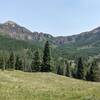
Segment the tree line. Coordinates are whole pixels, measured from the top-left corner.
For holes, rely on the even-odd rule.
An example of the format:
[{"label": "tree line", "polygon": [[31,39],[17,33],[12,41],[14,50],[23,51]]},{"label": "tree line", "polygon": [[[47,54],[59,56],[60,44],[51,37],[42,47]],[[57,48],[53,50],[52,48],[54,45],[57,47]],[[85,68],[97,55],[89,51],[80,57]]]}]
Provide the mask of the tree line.
[{"label": "tree line", "polygon": [[26,63],[28,59],[25,58],[25,53],[24,55],[23,53],[24,58],[23,56],[21,59],[20,55],[16,55],[16,57],[13,51],[11,51],[9,56],[6,62],[3,56],[0,57],[0,68],[3,70],[7,70],[5,69],[10,70],[20,70],[24,71],[37,72],[41,71],[42,72],[50,72],[51,71],[50,58],[50,46],[48,40],[45,44],[43,56],[43,59],[41,63],[39,51],[40,50],[36,50],[34,53],[34,57],[33,55],[32,60],[30,66],[30,70],[27,69],[25,63]]},{"label": "tree line", "polygon": [[64,62],[64,67],[63,68],[60,66],[57,67],[57,74],[62,75],[69,77],[71,77],[83,80],[91,81],[100,82],[100,71],[99,62],[95,59],[94,58],[91,62],[85,61],[84,61],[82,57],[77,58],[77,60],[78,61],[74,62],[75,66],[74,68],[70,68],[72,67],[71,63],[66,60]]},{"label": "tree line", "polygon": [[[99,62],[95,59],[94,59],[90,61],[81,57],[77,57],[77,58],[73,60],[69,60],[65,58],[60,57],[56,58],[57,59],[52,58],[51,53],[50,43],[47,41],[46,41],[43,52],[41,53],[40,49],[35,50],[34,54],[32,50],[29,50],[23,51],[19,54],[15,54],[14,51],[11,50],[9,54],[9,56],[4,56],[4,54],[2,51],[2,56],[0,56],[0,69],[5,70],[18,70],[30,72],[53,72],[57,74],[62,75],[69,77],[71,77],[84,80],[93,81],[98,81],[96,82],[100,81],[100,71]],[[44,55],[41,55],[42,54]]]}]

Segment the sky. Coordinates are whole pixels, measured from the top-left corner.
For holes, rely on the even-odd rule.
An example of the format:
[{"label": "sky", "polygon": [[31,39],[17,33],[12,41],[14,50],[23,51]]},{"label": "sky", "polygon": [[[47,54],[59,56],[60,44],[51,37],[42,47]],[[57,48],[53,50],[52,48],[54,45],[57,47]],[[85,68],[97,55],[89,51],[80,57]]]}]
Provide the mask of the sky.
[{"label": "sky", "polygon": [[19,24],[20,25],[24,26],[30,30],[34,32],[35,31],[41,32],[48,33],[54,36],[66,36],[80,33],[86,31],[90,30],[99,26],[100,26],[100,0],[0,0],[0,23],[3,23],[8,20],[11,20]]}]

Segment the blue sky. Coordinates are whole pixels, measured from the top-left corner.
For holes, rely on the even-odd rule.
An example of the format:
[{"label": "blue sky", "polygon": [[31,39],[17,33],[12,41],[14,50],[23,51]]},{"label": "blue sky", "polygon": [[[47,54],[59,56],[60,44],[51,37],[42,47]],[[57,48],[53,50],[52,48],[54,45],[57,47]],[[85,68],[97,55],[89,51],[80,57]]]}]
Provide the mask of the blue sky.
[{"label": "blue sky", "polygon": [[2,23],[8,20],[11,20],[17,22],[17,23],[26,27],[32,31],[35,31],[49,33],[55,36],[63,35],[64,36],[75,34],[85,31],[90,30],[96,27],[100,26],[100,0],[0,0],[0,22]]}]

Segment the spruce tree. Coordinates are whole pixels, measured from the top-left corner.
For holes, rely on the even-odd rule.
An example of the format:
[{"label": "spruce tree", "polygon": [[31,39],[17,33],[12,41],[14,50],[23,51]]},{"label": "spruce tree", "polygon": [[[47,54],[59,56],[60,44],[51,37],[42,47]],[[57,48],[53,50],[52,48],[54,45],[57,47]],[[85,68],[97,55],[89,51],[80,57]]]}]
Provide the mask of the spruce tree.
[{"label": "spruce tree", "polygon": [[0,68],[1,70],[5,70],[5,66],[4,57],[0,57]]},{"label": "spruce tree", "polygon": [[100,81],[100,69],[96,61],[97,60],[94,60],[91,65],[89,71],[87,73],[87,77],[86,75],[87,80],[92,81],[98,81],[96,82]]},{"label": "spruce tree", "polygon": [[51,59],[50,54],[50,45],[48,41],[45,43],[45,44],[43,57],[43,61],[41,69],[42,72],[47,72],[51,71],[51,67],[50,62]]},{"label": "spruce tree", "polygon": [[14,53],[12,52],[11,51],[10,56],[8,60],[8,69],[10,69],[14,70],[15,68],[15,62]]},{"label": "spruce tree", "polygon": [[71,76],[70,73],[71,75],[70,68],[69,64],[67,60],[65,60],[65,76],[71,77],[69,76]]},{"label": "spruce tree", "polygon": [[0,69],[4,68],[3,67],[3,60],[1,56],[0,58]]},{"label": "spruce tree", "polygon": [[84,73],[85,75],[83,62],[81,57],[79,58],[78,59],[77,70],[76,75],[78,79],[84,79],[85,77]]},{"label": "spruce tree", "polygon": [[22,68],[23,64],[21,59],[17,54],[16,59],[15,66],[15,70],[22,70],[23,68],[23,66]]},{"label": "spruce tree", "polygon": [[34,56],[31,64],[31,68],[32,72],[36,72],[40,71],[40,66],[41,64],[40,59],[39,50],[37,50],[34,54]]},{"label": "spruce tree", "polygon": [[57,67],[57,74],[59,75],[63,75],[63,70],[59,64]]}]

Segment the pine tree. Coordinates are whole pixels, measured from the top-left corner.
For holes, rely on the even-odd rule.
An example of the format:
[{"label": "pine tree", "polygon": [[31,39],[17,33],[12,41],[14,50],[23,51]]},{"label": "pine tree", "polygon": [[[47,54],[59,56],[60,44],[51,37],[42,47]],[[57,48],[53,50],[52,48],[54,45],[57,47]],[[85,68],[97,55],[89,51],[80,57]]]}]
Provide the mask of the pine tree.
[{"label": "pine tree", "polygon": [[15,62],[14,53],[12,52],[11,51],[10,56],[8,60],[8,69],[10,69],[14,70],[15,68]]},{"label": "pine tree", "polygon": [[5,70],[5,66],[4,57],[0,57],[0,68],[1,70]]},{"label": "pine tree", "polygon": [[23,64],[21,59],[17,54],[15,65],[15,70],[22,70],[23,68],[23,66],[22,68]]},{"label": "pine tree", "polygon": [[40,70],[40,66],[41,64],[40,59],[39,50],[37,50],[34,54],[34,56],[31,64],[31,68],[33,72],[41,71]]},{"label": "pine tree", "polygon": [[2,57],[0,57],[0,69],[2,69],[3,61]]},{"label": "pine tree", "polygon": [[85,75],[84,68],[83,62],[81,56],[78,60],[77,69],[76,75],[78,79],[84,79],[85,77],[85,76],[84,73]]},{"label": "pine tree", "polygon": [[60,65],[58,65],[57,70],[57,74],[59,75],[63,75],[63,70]]},{"label": "pine tree", "polygon": [[47,72],[51,71],[51,67],[50,62],[51,59],[50,54],[50,46],[48,40],[45,44],[44,50],[43,61],[41,69],[42,72]]},{"label": "pine tree", "polygon": [[87,77],[86,75],[87,80],[92,81],[100,81],[100,69],[96,61],[97,60],[94,60],[91,65],[90,68],[90,69],[87,73]]},{"label": "pine tree", "polygon": [[65,60],[65,76],[71,77],[69,76],[71,76],[70,73],[71,75],[70,68],[69,64],[67,60]]}]

